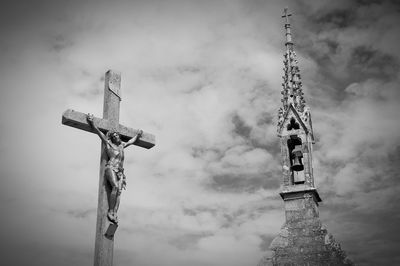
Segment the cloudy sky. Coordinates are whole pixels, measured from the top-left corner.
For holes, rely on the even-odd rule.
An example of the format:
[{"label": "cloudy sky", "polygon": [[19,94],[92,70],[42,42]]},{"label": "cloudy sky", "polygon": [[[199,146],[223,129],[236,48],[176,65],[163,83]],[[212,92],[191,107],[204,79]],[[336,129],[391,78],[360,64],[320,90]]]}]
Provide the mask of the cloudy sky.
[{"label": "cloudy sky", "polygon": [[50,1],[16,1],[2,5],[0,12],[0,129],[0,209],[2,214],[0,254],[4,265],[92,265],[93,258],[97,201],[100,141],[97,136],[61,124],[61,113],[69,108],[102,116],[104,73],[109,69],[120,71],[122,76],[121,124],[156,134],[157,146],[149,150],[134,146],[125,152],[128,189],[124,191],[120,211],[120,225],[115,238],[115,265],[120,266],[247,266],[256,265],[284,222],[283,203],[279,196],[281,175],[276,124],[280,98],[284,36],[282,10],[287,5],[292,12],[293,31],[306,100],[311,109],[317,144],[313,147],[316,184],[323,201],[320,208],[321,219],[353,261],[360,265],[400,265],[400,183],[399,179],[400,151],[400,92],[399,5],[394,1],[127,1]]}]

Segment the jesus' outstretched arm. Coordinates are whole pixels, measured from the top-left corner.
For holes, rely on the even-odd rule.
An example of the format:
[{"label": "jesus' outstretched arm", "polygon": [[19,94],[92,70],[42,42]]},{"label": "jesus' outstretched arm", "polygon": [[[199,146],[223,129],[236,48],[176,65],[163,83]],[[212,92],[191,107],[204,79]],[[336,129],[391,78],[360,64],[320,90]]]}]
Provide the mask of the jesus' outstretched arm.
[{"label": "jesus' outstretched arm", "polygon": [[105,145],[107,145],[108,141],[107,143],[107,139],[106,137],[99,129],[94,123],[93,115],[92,114],[88,114],[87,116],[87,120],[90,126],[94,129],[96,134],[99,135],[100,138]]},{"label": "jesus' outstretched arm", "polygon": [[143,133],[143,130],[139,130],[137,134],[127,142],[124,144],[124,148],[125,148],[135,143],[137,139],[141,137]]}]

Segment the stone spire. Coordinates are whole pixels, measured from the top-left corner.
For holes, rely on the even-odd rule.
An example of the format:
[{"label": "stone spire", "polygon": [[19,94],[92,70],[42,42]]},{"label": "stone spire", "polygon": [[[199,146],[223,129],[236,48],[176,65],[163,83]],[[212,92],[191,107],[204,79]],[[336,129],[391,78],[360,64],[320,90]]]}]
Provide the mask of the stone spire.
[{"label": "stone spire", "polygon": [[353,265],[339,245],[322,224],[319,217],[319,204],[321,200],[314,181],[313,160],[313,146],[314,142],[310,110],[303,99],[302,84],[293,43],[288,11],[286,7],[282,16],[285,20],[285,26],[286,36],[284,60],[284,72],[282,88],[282,100],[283,106],[280,107],[278,117],[278,135],[280,139],[282,170],[282,182],[280,194],[284,203],[285,221],[279,233],[270,244],[272,255],[264,257],[257,266],[306,265],[320,266],[333,265],[338,266]]},{"label": "stone spire", "polygon": [[283,105],[279,110],[279,120],[281,120],[283,115],[288,109],[291,104],[299,113],[303,113],[306,108],[306,103],[304,99],[304,94],[302,90],[302,85],[300,71],[298,66],[298,62],[296,58],[296,54],[294,50],[294,44],[292,40],[291,27],[289,17],[292,15],[288,13],[288,8],[285,8],[283,13],[282,18],[285,18],[285,22],[284,26],[286,33],[286,40],[285,44],[286,50],[284,54],[284,61],[283,59],[284,67],[283,69],[284,71],[281,95],[282,97],[281,101]]},{"label": "stone spire", "polygon": [[290,15],[287,8],[285,8],[282,16],[285,20],[284,28],[286,37],[284,59],[284,72],[281,95],[283,105],[279,108],[278,117],[278,126],[277,124],[278,135],[281,139],[283,166],[283,193],[288,190],[298,189],[297,185],[302,184],[308,188],[314,189],[317,201],[321,200],[315,189],[312,165],[312,146],[314,142],[310,109],[306,104],[303,95],[301,78],[291,33]]}]

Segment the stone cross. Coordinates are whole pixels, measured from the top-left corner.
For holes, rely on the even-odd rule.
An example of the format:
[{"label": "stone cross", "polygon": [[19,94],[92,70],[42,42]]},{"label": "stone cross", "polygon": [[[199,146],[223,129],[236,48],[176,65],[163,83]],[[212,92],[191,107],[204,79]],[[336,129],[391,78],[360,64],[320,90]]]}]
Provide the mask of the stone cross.
[{"label": "stone cross", "polygon": [[[109,221],[107,217],[107,213],[109,205],[108,200],[110,193],[110,189],[104,177],[105,167],[108,158],[105,152],[105,146],[102,142],[100,170],[98,200],[97,217],[94,266],[111,266],[113,259],[114,234],[118,225]],[[104,103],[103,108],[103,119],[94,117],[93,121],[103,133],[113,130],[119,133],[121,140],[125,142],[137,135],[138,130],[132,129],[119,124],[119,115],[121,96],[120,84],[121,78],[120,74],[109,70],[105,75]],[[62,114],[62,124],[90,132],[95,133],[94,129],[87,122],[87,114],[68,109]],[[147,149],[152,148],[155,144],[155,136],[149,133],[143,132],[140,138],[133,144]]]}]

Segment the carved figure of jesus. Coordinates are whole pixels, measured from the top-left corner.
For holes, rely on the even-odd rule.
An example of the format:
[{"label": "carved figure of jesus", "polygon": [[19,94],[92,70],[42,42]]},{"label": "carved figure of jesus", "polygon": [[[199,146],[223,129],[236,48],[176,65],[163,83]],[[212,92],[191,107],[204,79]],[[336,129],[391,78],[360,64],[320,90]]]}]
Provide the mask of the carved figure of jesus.
[{"label": "carved figure of jesus", "polygon": [[136,140],[141,137],[144,131],[139,130],[138,134],[132,138],[127,142],[121,141],[120,136],[116,131],[108,131],[106,135],[103,134],[95,124],[93,120],[93,115],[89,114],[87,116],[87,120],[90,126],[94,129],[96,133],[100,138],[104,145],[106,153],[108,157],[105,167],[105,171],[104,173],[106,181],[111,188],[109,199],[109,207],[107,215],[108,219],[112,222],[116,224],[118,223],[117,211],[118,211],[122,189],[126,189],[126,177],[124,173],[123,165],[124,159],[124,149],[129,146],[135,143]]}]

